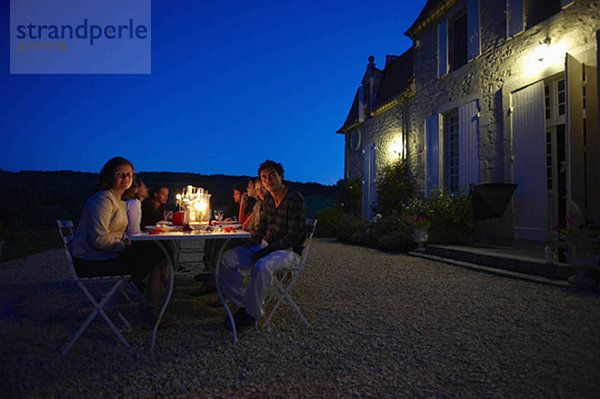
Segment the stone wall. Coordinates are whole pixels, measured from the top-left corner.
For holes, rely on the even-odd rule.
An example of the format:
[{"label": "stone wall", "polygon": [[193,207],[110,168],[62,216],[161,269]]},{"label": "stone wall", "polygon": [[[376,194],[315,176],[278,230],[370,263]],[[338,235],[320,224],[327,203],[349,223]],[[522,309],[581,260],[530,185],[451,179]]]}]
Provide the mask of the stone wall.
[{"label": "stone wall", "polygon": [[[505,0],[480,0],[480,18],[481,54],[458,69],[438,78],[437,43],[437,20],[420,32],[415,43],[415,93],[411,98],[379,115],[369,118],[359,128],[362,135],[361,149],[357,151],[352,150],[348,144],[352,132],[346,133],[346,150],[348,177],[362,178],[363,163],[361,150],[375,143],[377,147],[377,166],[379,171],[392,158],[387,150],[390,143],[403,131],[403,114],[409,115],[406,124],[407,131],[406,156],[420,195],[425,195],[425,140],[424,123],[428,117],[451,110],[475,99],[479,100],[480,112],[479,126],[480,154],[480,183],[497,182],[508,182],[512,181],[510,106],[510,97],[512,92],[535,82],[564,72],[564,63],[553,64],[535,73],[529,72],[524,65],[537,46],[550,38],[550,45],[563,45],[567,52],[588,65],[596,65],[596,32],[600,27],[600,2],[596,0],[577,0],[570,6],[544,21],[512,38],[506,38]],[[510,234],[512,216],[508,211],[503,222],[498,224],[504,235]],[[456,4],[449,13],[466,6],[465,0]]]},{"label": "stone wall", "polygon": [[[595,33],[600,27],[599,1],[577,1],[568,8],[513,38],[507,39],[504,14],[505,1],[480,0],[481,55],[460,68],[437,79],[437,24],[432,24],[418,36],[420,47],[416,52],[416,95],[409,100],[410,118],[409,157],[418,165],[410,165],[417,175],[424,173],[424,121],[429,116],[449,110],[474,99],[480,99],[480,183],[511,181],[510,151],[510,93],[517,89],[564,71],[564,65],[554,65],[536,74],[530,74],[524,67],[527,59],[538,45],[548,37],[552,40],[551,44],[567,43],[567,51],[583,62],[592,65],[596,63]],[[422,188],[423,176],[418,176]]]},{"label": "stone wall", "polygon": [[[363,160],[362,151],[372,145],[376,145],[376,162],[378,171],[397,157],[389,150],[393,142],[401,136],[403,123],[403,110],[404,104],[399,104],[383,113],[366,119],[364,123],[350,132],[346,134],[346,156],[349,167],[349,177],[363,179],[362,175],[363,169]],[[361,144],[359,149],[355,151],[351,147],[349,143],[352,133],[356,130],[360,130],[361,134]]]}]

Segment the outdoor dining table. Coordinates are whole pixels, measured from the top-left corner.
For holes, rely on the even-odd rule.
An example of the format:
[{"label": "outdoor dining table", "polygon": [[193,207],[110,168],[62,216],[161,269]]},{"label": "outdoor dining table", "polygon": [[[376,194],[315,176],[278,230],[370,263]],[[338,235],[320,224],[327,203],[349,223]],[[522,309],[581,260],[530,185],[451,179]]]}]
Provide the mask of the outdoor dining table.
[{"label": "outdoor dining table", "polygon": [[171,242],[187,240],[217,240],[214,262],[215,267],[213,269],[218,295],[226,311],[232,325],[233,339],[233,343],[237,342],[237,334],[232,312],[229,308],[221,290],[219,282],[219,272],[221,260],[224,250],[231,239],[236,239],[251,238],[250,233],[240,230],[225,233],[220,231],[203,231],[198,231],[187,232],[179,231],[172,231],[156,234],[144,233],[130,237],[132,241],[151,241],[157,244],[164,254],[167,260],[167,292],[164,302],[153,330],[150,350],[153,351],[155,343],[156,336],[160,321],[167,307],[171,297],[174,285],[174,275],[173,264],[166,247]]}]

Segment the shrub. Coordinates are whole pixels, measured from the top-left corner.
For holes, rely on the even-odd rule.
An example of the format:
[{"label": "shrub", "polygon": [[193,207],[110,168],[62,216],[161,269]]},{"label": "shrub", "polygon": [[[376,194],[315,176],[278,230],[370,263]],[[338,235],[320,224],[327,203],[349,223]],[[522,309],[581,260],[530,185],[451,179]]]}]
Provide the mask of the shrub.
[{"label": "shrub", "polygon": [[414,195],[414,185],[410,175],[409,168],[405,161],[399,159],[385,166],[380,177],[376,182],[377,190],[377,202],[375,210],[385,216],[394,215],[400,215],[404,206]]},{"label": "shrub", "polygon": [[360,243],[367,227],[369,223],[364,219],[358,216],[346,213],[340,217],[337,229],[337,238],[341,241],[356,243]]},{"label": "shrub", "polygon": [[415,248],[416,246],[412,239],[412,230],[397,217],[385,217],[369,222],[355,216],[345,214],[342,217],[338,226],[338,239],[344,241],[359,245],[382,249],[407,252]]},{"label": "shrub", "polygon": [[472,242],[474,237],[473,220],[471,198],[463,193],[453,194],[445,194],[437,189],[431,192],[429,198],[423,200],[419,199],[414,199],[407,204],[404,209],[404,213],[414,215],[423,216],[430,220],[429,237],[429,243],[468,243]]},{"label": "shrub", "polygon": [[346,180],[340,179],[337,183],[338,197],[336,203],[336,207],[340,208],[346,213],[353,215],[361,215],[362,211],[362,185],[359,179],[350,179]]},{"label": "shrub", "polygon": [[406,252],[413,250],[416,246],[412,238],[412,229],[398,217],[384,217],[371,223],[369,227],[369,246],[387,250],[390,250]]},{"label": "shrub", "polygon": [[319,211],[315,214],[315,218],[318,219],[317,228],[315,234],[318,237],[337,237],[337,229],[340,219],[344,213],[342,209],[336,208],[326,208]]}]

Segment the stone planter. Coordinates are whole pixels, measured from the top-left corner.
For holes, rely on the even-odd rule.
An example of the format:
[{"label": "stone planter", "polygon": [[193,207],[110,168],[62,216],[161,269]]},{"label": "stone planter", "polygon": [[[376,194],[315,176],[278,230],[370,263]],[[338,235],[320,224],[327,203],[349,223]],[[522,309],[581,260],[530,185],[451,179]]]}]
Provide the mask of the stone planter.
[{"label": "stone planter", "polygon": [[594,280],[590,278],[588,274],[590,269],[598,266],[600,257],[597,253],[598,242],[597,238],[576,237],[567,239],[568,252],[566,253],[567,261],[574,266],[575,266],[577,273],[569,278],[569,284],[585,287],[594,287],[596,284]]},{"label": "stone planter", "polygon": [[413,232],[412,236],[413,240],[417,243],[418,247],[417,250],[419,251],[423,251],[424,249],[424,244],[427,242],[428,238],[428,234],[427,227],[425,226],[418,226],[413,228]]}]

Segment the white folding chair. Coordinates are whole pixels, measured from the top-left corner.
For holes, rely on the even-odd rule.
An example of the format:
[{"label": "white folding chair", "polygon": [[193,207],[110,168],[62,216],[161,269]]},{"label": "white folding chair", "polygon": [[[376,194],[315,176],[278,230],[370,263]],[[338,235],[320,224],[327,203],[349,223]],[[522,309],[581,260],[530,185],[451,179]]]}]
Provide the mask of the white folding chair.
[{"label": "white folding chair", "polygon": [[[65,354],[77,340],[92,321],[99,315],[104,319],[111,329],[117,336],[121,343],[127,347],[130,346],[118,328],[108,316],[104,309],[112,303],[120,291],[124,295],[129,302],[132,302],[123,289],[128,283],[131,276],[127,275],[92,277],[79,278],[75,270],[69,247],[73,239],[73,222],[70,220],[57,220],[58,229],[62,240],[69,267],[73,280],[89,300],[94,307],[94,309],[80,327],[71,341],[65,348],[62,353]],[[97,283],[112,284],[110,289],[98,300],[91,293],[86,284],[95,284]],[[114,310],[125,325],[127,329],[131,329],[131,325],[115,307]]]},{"label": "white folding chair", "polygon": [[273,300],[277,299],[275,304],[266,317],[262,325],[256,324],[257,329],[264,329],[269,323],[273,316],[284,300],[287,301],[298,314],[303,322],[308,326],[310,326],[308,321],[290,295],[290,291],[303,270],[310,250],[310,246],[315,232],[318,220],[316,219],[306,219],[306,236],[300,262],[296,265],[282,269],[273,274],[272,284],[264,302],[265,309]]}]

